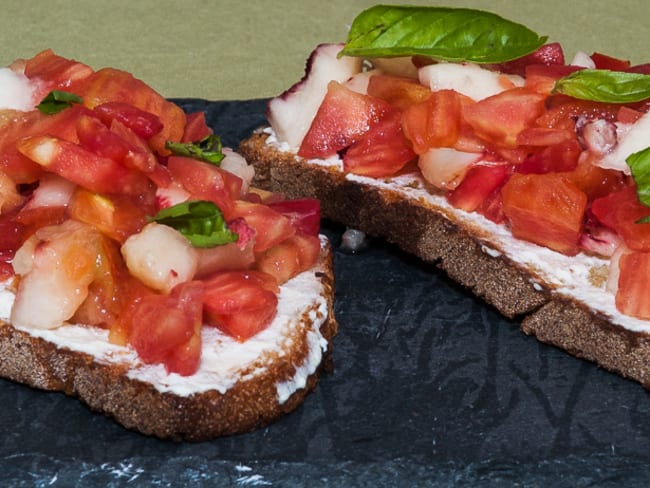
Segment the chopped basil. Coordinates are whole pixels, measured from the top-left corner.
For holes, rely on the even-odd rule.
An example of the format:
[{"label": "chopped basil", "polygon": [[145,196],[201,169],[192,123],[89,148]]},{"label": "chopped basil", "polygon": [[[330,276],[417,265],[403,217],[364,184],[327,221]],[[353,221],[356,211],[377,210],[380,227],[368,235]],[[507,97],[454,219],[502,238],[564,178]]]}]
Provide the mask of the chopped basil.
[{"label": "chopped basil", "polygon": [[358,15],[351,26],[347,41],[341,55],[369,57],[388,57],[421,55],[447,61],[468,61],[478,63],[499,63],[518,58],[533,52],[545,43],[547,37],[541,37],[523,25],[507,20],[493,13],[473,9],[437,7],[397,6],[378,5],[370,8]]},{"label": "chopped basil", "polygon": [[213,203],[209,201],[196,200],[185,202],[163,209],[149,220],[174,228],[187,238],[194,247],[212,247],[238,241],[238,235],[228,229],[221,210]]},{"label": "chopped basil", "polygon": [[[632,154],[626,159],[637,187],[637,194],[639,201],[645,205],[650,207],[650,147]],[[650,215],[637,220],[637,223],[650,223]]]},{"label": "chopped basil", "polygon": [[222,144],[219,136],[211,134],[198,141],[186,143],[167,141],[165,147],[175,155],[188,157],[217,165],[219,165],[225,156],[222,151]]},{"label": "chopped basil", "polygon": [[554,92],[568,95],[575,98],[600,102],[617,103],[632,103],[650,98],[650,75],[628,72],[624,72],[596,69],[583,69],[572,73],[558,80],[555,85]]},{"label": "chopped basil", "polygon": [[75,94],[63,91],[53,90],[37,105],[37,109],[41,112],[50,115],[55,114],[71,106],[76,103],[82,103],[82,98]]}]

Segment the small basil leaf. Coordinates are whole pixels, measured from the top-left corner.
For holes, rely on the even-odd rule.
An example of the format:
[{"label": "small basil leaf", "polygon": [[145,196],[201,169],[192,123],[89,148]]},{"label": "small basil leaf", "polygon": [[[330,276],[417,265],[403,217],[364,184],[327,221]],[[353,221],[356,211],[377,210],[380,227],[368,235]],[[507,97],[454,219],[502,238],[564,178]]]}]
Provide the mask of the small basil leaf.
[{"label": "small basil leaf", "polygon": [[[632,154],[626,159],[626,161],[631,170],[631,172],[637,187],[637,196],[640,202],[647,206],[650,206],[650,147]],[[637,220],[637,223],[650,223],[650,215]]]},{"label": "small basil leaf", "polygon": [[209,201],[196,200],[185,202],[163,209],[148,220],[172,227],[183,235],[196,247],[212,247],[238,241],[238,235],[228,229],[222,213],[214,203]]},{"label": "small basil leaf", "polygon": [[37,105],[37,109],[41,112],[50,115],[55,114],[71,106],[76,103],[82,103],[82,98],[75,94],[63,91],[53,90]]},{"label": "small basil leaf", "polygon": [[558,80],[555,85],[554,92],[563,94],[580,99],[600,102],[617,103],[631,103],[640,101],[650,98],[650,75],[636,73],[594,69],[584,69],[572,73]]},{"label": "small basil leaf", "polygon": [[388,57],[421,55],[447,61],[468,61],[478,63],[498,63],[512,60],[533,52],[545,43],[547,37],[541,37],[523,25],[512,22],[492,13],[473,9],[439,7],[394,6],[378,5],[365,10],[355,18],[351,27],[346,44],[340,55],[371,57]]},{"label": "small basil leaf", "polygon": [[165,147],[175,155],[188,157],[217,165],[219,165],[225,156],[222,151],[222,144],[219,136],[211,134],[198,141],[186,143],[167,141]]}]

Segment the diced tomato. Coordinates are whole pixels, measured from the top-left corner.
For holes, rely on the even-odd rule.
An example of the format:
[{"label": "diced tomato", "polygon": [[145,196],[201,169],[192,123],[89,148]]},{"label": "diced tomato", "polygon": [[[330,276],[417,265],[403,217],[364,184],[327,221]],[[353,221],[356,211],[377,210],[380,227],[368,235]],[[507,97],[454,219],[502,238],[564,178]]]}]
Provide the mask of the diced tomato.
[{"label": "diced tomato", "polygon": [[374,124],[380,120],[384,113],[391,109],[390,105],[383,100],[355,92],[335,81],[331,81],[328,85],[327,92],[307,133],[304,138],[298,151],[298,155],[307,158],[322,158],[332,156],[350,145],[361,137]]},{"label": "diced tomato", "polygon": [[110,196],[98,194],[79,187],[75,192],[69,205],[68,210],[71,217],[94,226],[103,234],[118,242],[122,243],[131,235],[140,231],[147,223],[147,215],[153,214],[153,208],[148,208],[140,202],[135,202],[123,195],[115,194]]},{"label": "diced tomato", "polygon": [[[7,111],[0,114],[0,160],[0,170],[7,174],[16,184],[36,182],[43,173],[42,167],[18,151],[16,143],[27,136],[36,136],[49,135],[77,143],[76,123],[79,116],[89,112],[84,107],[76,105],[53,115],[46,115],[36,110],[28,112],[19,112]],[[8,120],[2,120],[6,116]]]},{"label": "diced tomato", "polygon": [[568,255],[575,255],[579,250],[578,244],[581,232],[588,197],[582,191],[560,174],[554,173],[525,175],[514,173],[502,189],[503,211],[507,218],[512,232],[515,237],[538,244]]},{"label": "diced tomato", "polygon": [[563,50],[559,43],[555,42],[546,44],[540,47],[532,53],[510,61],[499,64],[498,67],[499,71],[506,73],[524,76],[527,67],[534,64],[538,65],[551,66],[564,65],[565,61]]},{"label": "diced tomato", "polygon": [[62,224],[67,218],[67,207],[62,205],[41,206],[33,208],[27,205],[18,211],[15,217],[16,222],[21,224],[24,237],[28,237],[34,233],[39,229],[46,226]]},{"label": "diced tomato", "polygon": [[149,112],[140,109],[128,103],[117,101],[109,101],[94,107],[93,111],[99,118],[105,124],[110,127],[112,121],[116,120],[123,124],[140,137],[146,140],[152,137],[162,131],[163,125],[158,116]]},{"label": "diced tomato", "polygon": [[[88,288],[88,296],[76,311],[71,320],[75,323],[97,326],[104,328],[112,328],[122,312],[127,289],[132,286],[131,282],[136,280],[129,275],[121,256],[118,244],[105,237],[96,241],[95,246],[96,255],[94,277]],[[122,345],[126,344],[128,336],[124,336]]]},{"label": "diced tomato", "polygon": [[413,104],[425,101],[431,93],[429,89],[416,80],[411,78],[389,75],[374,75],[370,77],[367,90],[368,95],[384,100],[400,110],[404,110]]},{"label": "diced tomato", "polygon": [[538,93],[532,92],[525,88],[515,88],[484,99],[474,104],[463,106],[463,115],[465,120],[476,132],[479,136],[493,144],[509,147],[516,147],[516,137],[523,130],[534,125],[535,120],[543,114],[545,97]]},{"label": "diced tomato", "polygon": [[302,198],[304,199],[284,200],[266,203],[272,209],[288,218],[292,226],[299,232],[314,236],[318,235],[320,228],[320,201],[312,198]]},{"label": "diced tomato", "polygon": [[255,230],[255,237],[254,252],[262,252],[279,243],[285,239],[295,234],[296,230],[292,225],[290,218],[268,206],[260,204],[238,200],[234,202],[230,218],[243,218],[249,226]]},{"label": "diced tomato", "polygon": [[631,61],[617,58],[597,52],[595,52],[590,56],[594,64],[596,69],[599,69],[615,71],[625,71],[629,69],[631,65]]},{"label": "diced tomato", "polygon": [[255,262],[255,255],[253,251],[253,241],[251,241],[242,247],[236,242],[230,243],[209,248],[196,248],[199,258],[196,274],[196,278],[200,279],[211,274],[224,271],[249,269],[252,268]]},{"label": "diced tomato", "polygon": [[273,319],[276,313],[278,299],[276,293],[277,283],[274,277],[258,271],[229,271],[214,275],[205,281],[205,286],[203,307],[205,320],[208,325],[214,326],[242,342],[256,334],[268,326]]},{"label": "diced tomato", "polygon": [[554,88],[557,80],[583,68],[578,66],[553,64],[552,65],[538,64],[531,64],[526,66],[525,71],[525,86],[533,91],[544,94],[550,94]]},{"label": "diced tomato", "polygon": [[583,117],[587,120],[603,119],[611,121],[615,121],[620,105],[577,99],[563,95],[550,95],[546,101],[546,106],[547,110],[537,119],[536,124],[539,127],[543,127],[561,129],[575,130],[575,122],[579,117]]},{"label": "diced tomato", "polygon": [[343,157],[343,167],[345,172],[372,177],[383,177],[390,176],[398,172],[410,161],[417,157],[411,148],[402,131],[402,114],[396,110],[386,115],[369,129],[364,135],[347,149]]},{"label": "diced tomato", "polygon": [[504,184],[510,173],[511,169],[509,165],[491,165],[477,164],[470,169],[458,187],[447,194],[449,202],[454,206],[469,212],[476,211],[493,192]]},{"label": "diced tomato", "polygon": [[11,263],[16,252],[20,247],[27,236],[23,225],[15,219],[16,212],[0,213],[0,279],[5,279],[15,275]]},{"label": "diced tomato", "polygon": [[163,363],[168,371],[184,375],[191,375],[198,369],[200,358],[200,329],[202,321],[203,285],[200,281],[183,282],[176,286],[169,295],[161,295],[153,294],[145,297],[136,304],[131,320],[133,324],[129,341],[145,363]]},{"label": "diced tomato", "polygon": [[517,136],[517,145],[524,146],[550,146],[559,144],[576,139],[575,132],[565,129],[559,129],[539,127],[530,127],[521,131]]},{"label": "diced tomato", "polygon": [[234,199],[238,198],[241,191],[242,181],[239,177],[213,164],[186,157],[172,156],[168,158],[167,167],[174,181],[180,183],[195,199],[208,200],[216,204],[228,219],[232,218],[229,213]]},{"label": "diced tomato", "polygon": [[277,279],[278,284],[282,284],[298,274],[311,268],[317,261],[320,251],[320,241],[317,236],[302,234],[296,234],[273,246],[257,256],[255,267],[258,270],[273,276]]},{"label": "diced tomato", "polygon": [[517,165],[516,170],[518,173],[529,174],[539,174],[551,172],[564,172],[574,170],[578,164],[578,160],[582,152],[582,148],[579,143],[575,138],[549,146],[527,157],[521,164]]},{"label": "diced tomato", "polygon": [[122,164],[129,168],[141,171],[147,175],[156,185],[165,187],[169,185],[171,181],[171,177],[166,167],[160,164],[158,160],[146,142],[118,120],[112,120],[110,127],[110,131],[122,139],[126,144],[129,149],[121,160]]},{"label": "diced tomato", "polygon": [[45,136],[33,136],[21,140],[17,145],[18,150],[24,155],[41,165],[46,171],[55,173],[89,190],[100,193],[115,193],[138,194],[149,192],[150,188],[147,178],[141,173],[130,170],[109,158],[99,156],[74,143],[53,137]]},{"label": "diced tomato", "polygon": [[578,158],[577,164],[573,170],[565,174],[567,178],[571,181],[584,192],[586,193],[590,201],[604,196],[610,193],[619,191],[625,187],[627,183],[627,179],[623,173],[619,171],[611,169],[606,169],[595,165],[590,157],[584,157],[584,153],[583,156]]},{"label": "diced tomato", "polygon": [[194,142],[199,141],[213,133],[212,129],[207,125],[205,117],[205,112],[194,112],[186,115],[186,123],[184,132],[182,142]]},{"label": "diced tomato", "polygon": [[81,115],[77,121],[76,129],[80,145],[86,149],[100,156],[109,158],[119,163],[123,163],[126,155],[135,148],[113,132],[97,118],[89,115]]},{"label": "diced tomato", "polygon": [[618,261],[619,273],[618,285],[615,300],[617,309],[624,314],[629,315],[644,320],[650,320],[650,302],[648,295],[650,288],[650,252],[643,252],[635,251],[622,254]]},{"label": "diced tomato", "polygon": [[107,102],[117,101],[130,104],[141,110],[156,115],[163,124],[163,129],[149,140],[150,146],[160,154],[168,156],[169,152],[165,147],[165,141],[180,141],[183,135],[186,121],[185,113],[179,106],[167,100],[146,84],[125,71],[109,68],[104,68],[92,74],[86,81],[82,95],[85,105],[90,108],[94,108]]},{"label": "diced tomato", "polygon": [[624,105],[620,107],[615,120],[624,124],[631,124],[635,123],[638,119],[644,115],[644,112],[643,112]]},{"label": "diced tomato", "polygon": [[288,238],[266,250],[257,256],[256,261],[255,268],[274,277],[280,286],[301,271],[299,255],[299,248],[292,238]]},{"label": "diced tomato", "polygon": [[46,49],[25,62],[24,73],[28,78],[41,80],[42,84],[38,86],[37,97],[36,104],[52,90],[62,90],[76,93],[80,84],[82,84],[93,73],[93,69],[89,66],[71,59],[67,59],[56,54],[50,49]]},{"label": "diced tomato", "polygon": [[432,93],[425,101],[412,105],[402,115],[402,125],[405,136],[411,142],[414,152],[419,155],[432,148],[445,147],[453,147],[458,140],[461,124],[461,103],[462,95],[452,90],[440,90]]},{"label": "diced tomato", "polygon": [[614,230],[619,234],[630,249],[637,251],[650,252],[650,224],[636,223],[640,219],[650,215],[650,209],[639,201],[635,186],[629,186],[623,189],[594,200],[591,206],[591,212],[602,224]]}]

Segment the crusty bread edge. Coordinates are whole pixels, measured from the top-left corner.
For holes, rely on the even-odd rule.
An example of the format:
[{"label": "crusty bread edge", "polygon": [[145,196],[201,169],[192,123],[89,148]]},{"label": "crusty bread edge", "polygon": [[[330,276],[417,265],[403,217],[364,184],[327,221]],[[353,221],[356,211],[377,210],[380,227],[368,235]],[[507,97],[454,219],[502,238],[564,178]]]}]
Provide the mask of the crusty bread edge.
[{"label": "crusty bread edge", "polygon": [[99,363],[90,355],[64,348],[15,328],[8,323],[0,322],[0,376],[40,389],[59,391],[78,398],[93,410],[113,418],[125,427],[145,434],[178,441],[205,441],[216,437],[246,432],[265,426],[301,405],[308,393],[314,389],[323,370],[332,368],[331,343],[337,331],[337,324],[333,312],[334,290],[333,257],[329,244],[323,247],[318,266],[313,270],[323,287],[323,297],[327,304],[327,315],[319,330],[328,343],[320,364],[307,378],[305,386],[298,389],[284,402],[278,402],[277,384],[291,379],[308,354],[307,333],[312,327],[313,315],[319,313],[317,303],[305,309],[298,323],[305,331],[297,336],[292,348],[283,358],[273,362],[264,372],[238,382],[223,394],[215,390],[184,396],[159,391],[149,383],[127,377],[128,369],[118,364]]},{"label": "crusty bread edge", "polygon": [[406,199],[393,192],[347,179],[340,171],[324,165],[311,164],[289,152],[281,151],[265,142],[268,134],[258,131],[240,144],[239,151],[256,169],[255,186],[283,193],[289,198],[314,197],[320,199],[322,216],[395,244],[403,250],[443,269],[450,277],[499,310],[503,315],[520,320],[522,332],[537,337],[540,341],[560,347],[575,356],[590,360],[609,370],[637,381],[650,389],[650,339],[646,334],[634,332],[614,324],[575,300],[541,285],[528,270],[501,254],[488,254],[477,235],[451,221],[442,210],[438,211],[414,199]]}]

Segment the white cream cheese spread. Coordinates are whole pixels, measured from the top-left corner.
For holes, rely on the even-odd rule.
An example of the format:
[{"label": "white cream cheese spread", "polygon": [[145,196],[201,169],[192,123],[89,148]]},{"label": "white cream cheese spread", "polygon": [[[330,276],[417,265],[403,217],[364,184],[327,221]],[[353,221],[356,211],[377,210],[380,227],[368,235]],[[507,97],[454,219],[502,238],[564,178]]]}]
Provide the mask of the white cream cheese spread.
[{"label": "white cream cheese spread", "polygon": [[[317,275],[318,268],[313,268],[291,279],[280,287],[276,316],[270,326],[245,342],[240,342],[212,327],[203,327],[202,336],[203,346],[200,366],[197,372],[190,376],[167,373],[163,365],[148,365],[141,362],[133,349],[112,344],[108,340],[108,330],[69,323],[52,330],[18,328],[61,347],[91,355],[100,363],[113,364],[129,363],[128,378],[150,383],[161,392],[170,392],[184,397],[214,389],[223,394],[240,380],[253,378],[263,373],[273,360],[284,353],[298,335],[304,331],[307,337],[308,351],[303,363],[293,365],[295,372],[293,377],[276,385],[279,404],[283,403],[296,391],[305,385],[308,377],[315,372],[329,344],[319,330],[328,315],[328,305],[323,295],[324,287]],[[0,319],[8,322],[14,298],[13,293],[6,283],[0,289]],[[301,320],[306,312],[309,320]]]}]

